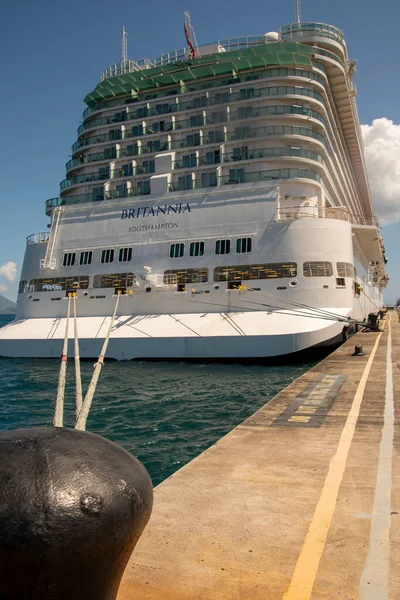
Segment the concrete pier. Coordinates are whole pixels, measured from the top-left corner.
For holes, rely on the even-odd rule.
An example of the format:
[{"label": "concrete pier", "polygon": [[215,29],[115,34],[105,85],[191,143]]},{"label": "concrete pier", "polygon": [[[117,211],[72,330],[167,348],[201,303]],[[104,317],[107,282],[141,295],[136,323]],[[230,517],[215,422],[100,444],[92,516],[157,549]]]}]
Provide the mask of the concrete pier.
[{"label": "concrete pier", "polygon": [[[384,322],[384,332],[358,333],[327,358],[295,381],[248,419],[209,449],[157,487],[151,519],[127,566],[117,600],[320,600],[327,599],[398,600],[400,596],[400,438],[396,422],[400,401],[400,329],[395,312],[390,312]],[[355,344],[362,344],[366,356],[352,357]]]}]

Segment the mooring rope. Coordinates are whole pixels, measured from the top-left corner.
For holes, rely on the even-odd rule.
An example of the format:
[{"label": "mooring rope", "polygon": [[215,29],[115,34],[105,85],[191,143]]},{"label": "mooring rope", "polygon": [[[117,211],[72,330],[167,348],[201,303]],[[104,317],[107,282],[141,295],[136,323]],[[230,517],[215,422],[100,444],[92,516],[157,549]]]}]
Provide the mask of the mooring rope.
[{"label": "mooring rope", "polygon": [[80,366],[79,343],[77,324],[76,309],[77,297],[76,292],[73,297],[74,323],[74,354],[75,368],[76,390],[76,417],[77,419],[82,406],[82,387]]},{"label": "mooring rope", "polygon": [[61,362],[59,374],[57,396],[53,424],[56,427],[63,427],[63,420],[64,398],[65,386],[67,363],[68,340],[71,297],[69,293],[68,298],[68,304],[66,324],[63,348],[61,358]]},{"label": "mooring rope", "polygon": [[104,365],[104,359],[115,318],[121,293],[118,292],[114,311],[107,334],[101,352],[98,357],[98,359],[94,366],[94,370],[90,384],[78,416],[76,422],[75,428],[79,430],[85,430],[87,419],[98,380],[100,375],[101,370]]}]

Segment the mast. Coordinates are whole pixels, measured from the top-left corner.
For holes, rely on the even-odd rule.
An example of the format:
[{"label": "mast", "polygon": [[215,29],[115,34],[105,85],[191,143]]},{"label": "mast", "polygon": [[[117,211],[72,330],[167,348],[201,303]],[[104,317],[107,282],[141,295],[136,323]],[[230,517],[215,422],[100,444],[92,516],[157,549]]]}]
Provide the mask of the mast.
[{"label": "mast", "polygon": [[299,24],[301,23],[300,12],[300,0],[295,0],[295,4],[296,18],[296,23]]},{"label": "mast", "polygon": [[200,55],[194,30],[191,24],[190,13],[185,10],[184,13],[184,30],[186,39],[189,47],[190,53],[190,59],[198,58]]},{"label": "mast", "polygon": [[122,62],[126,62],[128,60],[127,43],[127,35],[128,35],[125,29],[125,27],[123,27],[122,30]]}]

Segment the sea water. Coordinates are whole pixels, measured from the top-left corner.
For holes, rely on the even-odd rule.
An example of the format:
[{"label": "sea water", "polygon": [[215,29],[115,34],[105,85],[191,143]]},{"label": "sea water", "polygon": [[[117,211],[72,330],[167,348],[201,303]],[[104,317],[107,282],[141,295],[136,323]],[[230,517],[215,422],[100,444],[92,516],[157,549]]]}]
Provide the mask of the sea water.
[{"label": "sea water", "polygon": [[[284,366],[201,364],[169,362],[112,362],[107,362],[101,373],[87,423],[87,430],[105,437],[117,443],[133,454],[146,466],[155,486],[206,449],[265,404],[281,390],[315,364],[310,362]],[[0,358],[0,430],[34,426],[51,426],[54,412],[60,361],[55,359],[16,359]],[[65,399],[64,426],[74,427],[75,396],[74,363],[73,358],[68,363]],[[93,370],[93,362],[82,361],[81,366],[83,390],[87,389]],[[0,326],[4,325],[14,317],[0,316]]]}]

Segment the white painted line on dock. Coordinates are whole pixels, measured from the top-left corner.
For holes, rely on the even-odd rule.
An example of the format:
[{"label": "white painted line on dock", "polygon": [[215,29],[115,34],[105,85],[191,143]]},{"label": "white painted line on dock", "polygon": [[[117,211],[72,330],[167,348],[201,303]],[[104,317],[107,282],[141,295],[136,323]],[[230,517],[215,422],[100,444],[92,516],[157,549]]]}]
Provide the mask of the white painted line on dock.
[{"label": "white painted line on dock", "polygon": [[369,548],[363,572],[360,580],[359,593],[360,600],[387,600],[389,595],[390,573],[390,543],[391,509],[392,467],[394,428],[394,415],[391,336],[390,323],[389,328],[387,351],[386,380],[384,419],[378,459],[378,468],[375,492]]},{"label": "white painted line on dock", "polygon": [[282,600],[307,600],[311,598],[312,591],[328,533],[336,506],[339,490],[345,469],[348,456],[355,430],[367,381],[382,334],[381,332],[377,338],[368,360],[356,391],[350,411],[340,437],[336,453],[331,459],[327,476],[306,537],[294,570],[293,576],[288,588],[284,594]]}]

